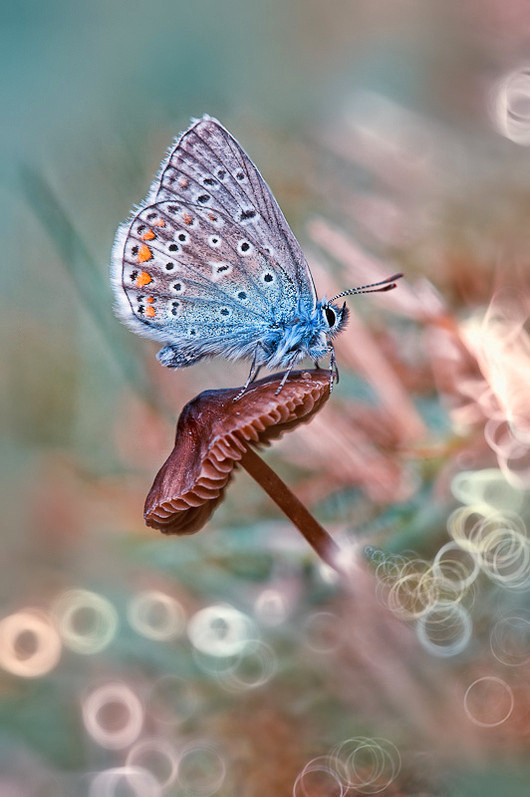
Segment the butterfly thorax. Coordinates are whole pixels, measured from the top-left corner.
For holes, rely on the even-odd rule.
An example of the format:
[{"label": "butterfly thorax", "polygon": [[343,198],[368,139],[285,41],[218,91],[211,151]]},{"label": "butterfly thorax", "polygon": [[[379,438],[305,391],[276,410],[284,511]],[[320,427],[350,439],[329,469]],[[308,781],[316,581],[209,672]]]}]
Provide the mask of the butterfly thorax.
[{"label": "butterfly thorax", "polygon": [[256,353],[256,362],[271,368],[288,368],[305,357],[318,361],[330,352],[332,338],[344,327],[347,315],[346,309],[330,305],[325,300],[318,302],[313,308],[299,304],[292,316],[271,326],[260,342],[259,346],[261,350]]}]

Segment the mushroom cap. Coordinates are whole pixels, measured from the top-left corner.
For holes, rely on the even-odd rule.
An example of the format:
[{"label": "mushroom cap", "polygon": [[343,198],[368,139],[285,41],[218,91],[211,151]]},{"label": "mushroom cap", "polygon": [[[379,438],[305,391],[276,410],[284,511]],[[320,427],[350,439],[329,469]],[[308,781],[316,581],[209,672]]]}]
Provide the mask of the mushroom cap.
[{"label": "mushroom cap", "polygon": [[146,524],[168,534],[191,534],[201,529],[223,497],[235,467],[249,446],[266,445],[300,423],[308,422],[327,400],[330,393],[330,373],[326,370],[293,371],[277,396],[283,374],[276,374],[252,383],[241,397],[234,401],[242,389],[238,388],[203,391],[184,407],[178,421],[174,448],[157,475],[145,502],[144,515]]}]

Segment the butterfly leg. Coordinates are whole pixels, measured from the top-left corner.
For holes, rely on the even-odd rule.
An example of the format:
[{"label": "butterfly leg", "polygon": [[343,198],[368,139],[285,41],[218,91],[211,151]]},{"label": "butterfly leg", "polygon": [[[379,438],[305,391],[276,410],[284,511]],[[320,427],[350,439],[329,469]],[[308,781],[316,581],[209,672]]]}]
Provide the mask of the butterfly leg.
[{"label": "butterfly leg", "polygon": [[332,392],[334,385],[335,379],[338,385],[340,378],[339,371],[337,366],[335,353],[333,345],[330,344],[329,352],[330,354],[330,393]]},{"label": "butterfly leg", "polygon": [[251,382],[252,383],[256,380],[262,368],[262,367],[260,364],[255,370],[254,374],[252,375]]},{"label": "butterfly leg", "polygon": [[233,400],[234,403],[239,400],[244,394],[251,383],[255,381],[261,369],[262,365],[256,366],[257,355],[258,353],[258,347],[256,347],[251,366],[249,374],[244,386],[241,390]]},{"label": "butterfly leg", "polygon": [[291,362],[287,368],[284,374],[281,382],[278,388],[275,392],[275,395],[279,395],[287,380],[294,366],[298,360],[298,357],[295,357]]}]

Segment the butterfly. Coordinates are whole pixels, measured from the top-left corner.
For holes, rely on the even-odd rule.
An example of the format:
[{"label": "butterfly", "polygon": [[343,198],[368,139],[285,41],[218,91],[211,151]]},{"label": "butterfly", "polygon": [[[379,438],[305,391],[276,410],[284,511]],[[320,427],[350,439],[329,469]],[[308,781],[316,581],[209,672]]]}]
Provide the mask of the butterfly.
[{"label": "butterfly", "polygon": [[125,224],[118,228],[112,253],[112,280],[118,317],[137,333],[165,344],[156,356],[162,365],[175,369],[190,366],[208,357],[221,356],[230,360],[251,359],[251,368],[244,391],[262,367],[286,369],[280,390],[294,365],[306,356],[317,365],[320,358],[330,355],[331,386],[336,367],[333,340],[345,327],[349,313],[344,302],[341,307],[333,302],[346,295],[391,290],[401,273],[379,282],[345,291],[329,300],[318,300],[308,262],[262,175],[235,139],[216,119],[206,115],[195,121],[174,143],[144,201]]}]

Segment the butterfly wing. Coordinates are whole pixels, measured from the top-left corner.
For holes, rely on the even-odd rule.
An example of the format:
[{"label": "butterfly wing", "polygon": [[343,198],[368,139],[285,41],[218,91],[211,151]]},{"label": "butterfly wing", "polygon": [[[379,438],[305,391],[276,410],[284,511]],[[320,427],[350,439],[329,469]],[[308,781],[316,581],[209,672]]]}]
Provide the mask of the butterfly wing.
[{"label": "butterfly wing", "polygon": [[182,135],[161,170],[157,197],[172,197],[177,193],[181,198],[221,212],[260,246],[262,250],[269,253],[296,284],[302,301],[316,302],[316,294],[308,264],[300,247],[274,197],[258,169],[231,134],[215,119],[205,116]]},{"label": "butterfly wing", "polygon": [[162,354],[161,361],[174,367],[190,364],[206,356],[221,354],[227,357],[251,356],[269,325],[291,317],[299,302],[313,307],[316,301],[315,291],[307,263],[275,200],[257,169],[229,133],[215,120],[205,117],[183,134],[165,162],[149,193],[146,203],[131,221],[119,228],[113,251],[113,283],[117,299],[117,313],[136,332],[168,344],[172,349]]},{"label": "butterfly wing", "polygon": [[138,333],[158,340],[172,347],[172,352],[164,355],[161,362],[174,367],[191,364],[202,357],[220,354],[229,358],[251,356],[271,323],[280,322],[297,302],[296,287],[268,253],[262,251],[221,213],[182,202],[163,200],[143,208],[120,233],[116,246],[119,253],[120,281],[117,292],[120,316]]}]

